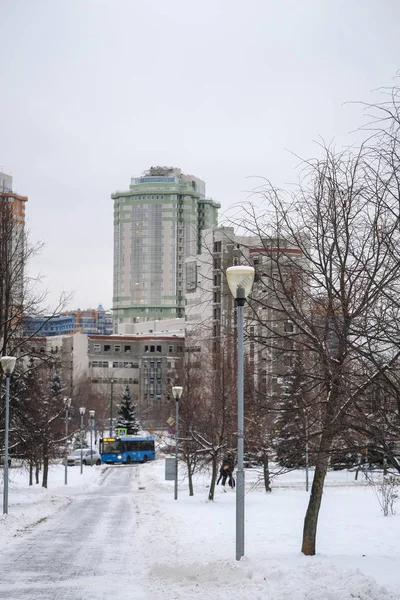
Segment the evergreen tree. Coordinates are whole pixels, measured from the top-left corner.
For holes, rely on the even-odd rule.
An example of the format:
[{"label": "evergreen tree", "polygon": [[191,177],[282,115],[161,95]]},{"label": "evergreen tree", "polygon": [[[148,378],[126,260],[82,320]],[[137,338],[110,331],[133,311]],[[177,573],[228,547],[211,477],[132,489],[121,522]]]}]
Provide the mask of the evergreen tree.
[{"label": "evergreen tree", "polygon": [[306,464],[306,446],[308,450],[310,464],[314,464],[315,458],[315,424],[318,420],[317,408],[312,402],[312,389],[308,389],[305,379],[305,366],[303,353],[299,348],[294,358],[294,363],[290,373],[285,378],[285,382],[282,386],[281,400],[277,406],[277,417],[275,423],[274,443],[277,462],[283,467],[290,468],[303,468]]},{"label": "evergreen tree", "polygon": [[118,415],[117,428],[127,428],[127,435],[136,435],[140,431],[141,427],[140,423],[137,419],[136,414],[136,405],[133,404],[130,390],[127,385],[123,394],[121,402],[118,407]]}]

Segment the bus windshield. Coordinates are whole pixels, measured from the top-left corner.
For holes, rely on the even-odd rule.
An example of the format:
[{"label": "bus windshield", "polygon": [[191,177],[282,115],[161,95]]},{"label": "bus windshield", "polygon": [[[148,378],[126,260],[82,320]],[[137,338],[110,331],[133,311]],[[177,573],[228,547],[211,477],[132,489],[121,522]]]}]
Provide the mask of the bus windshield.
[{"label": "bus windshield", "polygon": [[120,452],[121,446],[120,440],[115,439],[111,441],[106,440],[102,440],[102,447],[101,452],[104,453],[116,453]]}]

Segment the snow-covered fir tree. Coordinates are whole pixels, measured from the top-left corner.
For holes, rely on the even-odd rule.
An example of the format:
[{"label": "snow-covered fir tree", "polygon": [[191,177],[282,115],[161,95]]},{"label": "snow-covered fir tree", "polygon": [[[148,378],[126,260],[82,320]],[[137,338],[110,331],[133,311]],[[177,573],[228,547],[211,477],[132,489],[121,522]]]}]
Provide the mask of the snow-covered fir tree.
[{"label": "snow-covered fir tree", "polygon": [[307,436],[307,414],[308,408],[303,381],[304,370],[299,352],[294,359],[294,365],[291,370],[291,373],[286,376],[280,403],[277,408],[278,416],[275,423],[275,436],[274,443],[277,462],[282,466],[289,468],[302,468],[305,464],[305,447]]},{"label": "snow-covered fir tree", "polygon": [[123,394],[121,402],[118,407],[118,414],[117,427],[126,428],[128,435],[136,435],[140,431],[141,427],[140,423],[136,416],[136,405],[133,404],[130,390],[127,385]]}]

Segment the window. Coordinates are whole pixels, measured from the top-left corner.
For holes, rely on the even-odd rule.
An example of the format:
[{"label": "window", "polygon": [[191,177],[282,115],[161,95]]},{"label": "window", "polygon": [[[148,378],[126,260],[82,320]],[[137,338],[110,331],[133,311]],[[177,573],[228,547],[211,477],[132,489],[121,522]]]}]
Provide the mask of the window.
[{"label": "window", "polygon": [[150,352],[153,353],[155,352],[155,347],[156,346],[152,345],[150,347]]},{"label": "window", "polygon": [[293,333],[294,329],[293,323],[290,321],[286,321],[284,324],[284,331],[288,333]]},{"label": "window", "polygon": [[123,365],[124,368],[132,368],[132,363],[128,362],[124,362]]},{"label": "window", "polygon": [[157,347],[157,352],[160,353],[162,352],[162,347],[163,346],[159,345]]},{"label": "window", "polygon": [[220,286],[221,284],[221,274],[219,273],[214,275],[214,286]]},{"label": "window", "polygon": [[148,353],[149,351],[149,346],[147,345],[145,345],[145,353]]},{"label": "window", "polygon": [[213,293],[213,302],[216,303],[220,303],[221,301],[221,295],[219,290]]},{"label": "window", "polygon": [[114,345],[114,351],[116,352],[120,352],[121,350],[121,346],[119,343],[118,345]]},{"label": "window", "polygon": [[284,357],[284,366],[289,368],[293,366],[293,358],[292,354],[286,354]]},{"label": "window", "polygon": [[186,290],[188,291],[192,291],[196,289],[197,285],[197,265],[195,261],[190,262],[186,263],[185,267],[186,271]]},{"label": "window", "polygon": [[170,345],[168,347],[168,352],[171,353],[173,352],[173,347],[174,346]]},{"label": "window", "polygon": [[95,353],[99,353],[100,351],[100,344],[94,344],[94,351]]},{"label": "window", "polygon": [[105,344],[104,347],[104,352],[109,352],[111,348],[112,347],[108,344]]},{"label": "window", "polygon": [[131,351],[131,345],[125,345],[124,348],[124,352],[126,353],[130,353]]}]

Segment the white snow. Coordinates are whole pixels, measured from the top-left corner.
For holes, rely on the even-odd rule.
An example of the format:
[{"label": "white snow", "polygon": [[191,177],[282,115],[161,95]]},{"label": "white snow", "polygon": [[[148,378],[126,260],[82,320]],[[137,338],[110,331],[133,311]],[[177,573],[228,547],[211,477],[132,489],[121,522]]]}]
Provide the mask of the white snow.
[{"label": "white snow", "polygon": [[10,469],[9,514],[0,516],[0,549],[18,543],[19,531],[40,527],[40,521],[74,500],[77,494],[95,493],[108,468],[138,468],[140,473],[132,495],[138,520],[135,540],[115,540],[119,552],[138,553],[132,558],[139,567],[141,589],[148,590],[147,598],[175,600],[211,598],[215,600],[230,598],[258,600],[400,600],[400,571],[398,567],[400,544],[400,515],[383,517],[375,493],[362,477],[356,482],[351,471],[329,473],[323,497],[317,540],[317,556],[307,557],[300,552],[303,521],[309,493],[305,492],[304,473],[300,471],[281,476],[274,481],[272,494],[266,494],[261,484],[257,485],[257,470],[246,470],[246,498],[245,555],[240,562],[235,560],[235,493],[228,489],[225,494],[218,485],[214,502],[207,501],[209,478],[205,472],[195,478],[195,495],[190,498],[184,470],[180,472],[178,500],[174,500],[173,482],[164,480],[164,459],[134,467],[85,467],[82,476],[79,467],[68,468],[68,485],[64,485],[64,466],[52,465],[47,490],[38,485],[28,487],[28,474],[22,470]]}]

